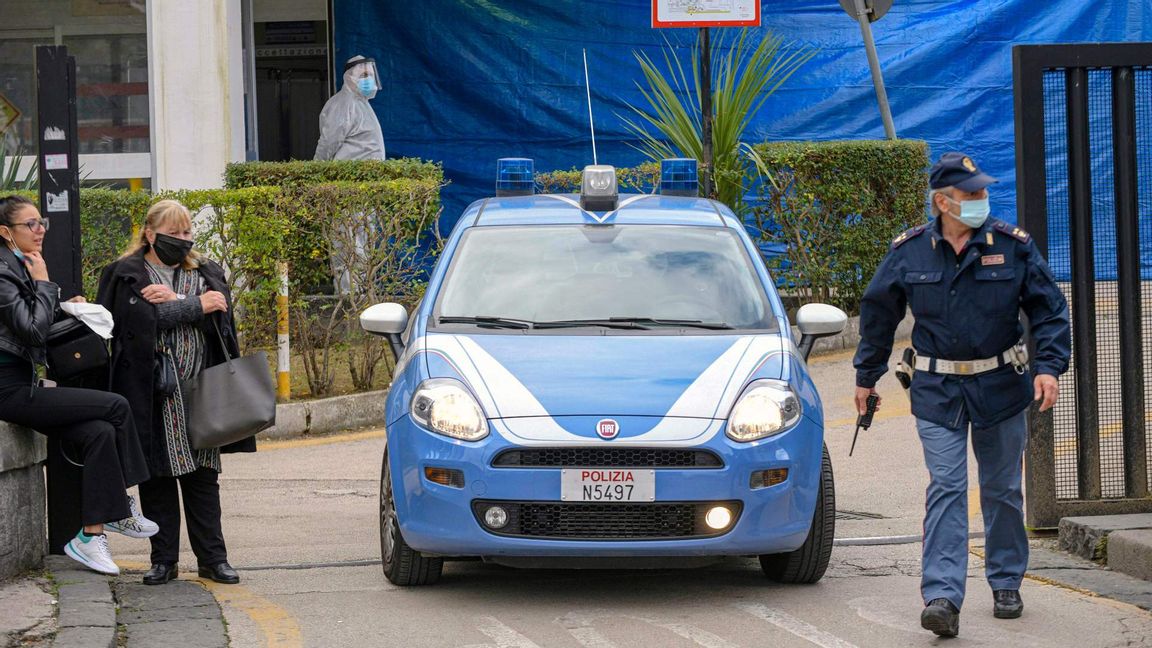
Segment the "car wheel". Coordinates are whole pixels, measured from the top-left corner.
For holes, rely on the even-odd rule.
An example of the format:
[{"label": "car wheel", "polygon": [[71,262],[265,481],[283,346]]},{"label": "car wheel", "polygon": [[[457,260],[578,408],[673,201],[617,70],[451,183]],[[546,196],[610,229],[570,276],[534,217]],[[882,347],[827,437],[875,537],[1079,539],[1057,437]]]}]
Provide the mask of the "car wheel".
[{"label": "car wheel", "polygon": [[833,544],[835,528],[835,496],[832,465],[826,445],[823,450],[819,493],[809,533],[803,545],[794,551],[780,554],[767,554],[759,556],[761,567],[768,578],[785,583],[809,584],[818,582],[825,574],[830,558]]},{"label": "car wheel", "polygon": [[387,451],[385,452],[383,462],[380,486],[380,523],[381,555],[384,574],[389,582],[399,586],[429,585],[438,581],[442,573],[443,559],[427,557],[409,547],[401,534],[394,503],[390,470]]}]

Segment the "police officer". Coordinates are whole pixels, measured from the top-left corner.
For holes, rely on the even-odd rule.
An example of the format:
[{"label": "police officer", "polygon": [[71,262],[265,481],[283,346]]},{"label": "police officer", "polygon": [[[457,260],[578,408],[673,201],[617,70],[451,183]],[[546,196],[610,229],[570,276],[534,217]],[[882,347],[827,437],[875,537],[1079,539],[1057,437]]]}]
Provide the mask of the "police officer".
[{"label": "police officer", "polygon": [[[1071,343],[1067,304],[1047,265],[1025,230],[989,216],[988,186],[996,181],[962,153],[945,153],[930,170],[930,205],[934,220],[903,232],[894,240],[865,293],[861,306],[861,340],[854,361],[857,372],[856,406],[862,414],[879,378],[886,372],[896,329],[909,307],[915,319],[912,340],[915,356],[910,399],[931,480],[927,493],[922,562],[923,627],[945,637],[958,635],[960,609],[964,600],[968,549],[967,438],[971,430],[973,450],[979,465],[980,492],[986,539],[986,576],[993,592],[995,617],[1018,618],[1024,607],[1018,591],[1029,559],[1022,510],[1022,456],[1027,440],[1025,412],[1034,399],[1042,412],[1057,403],[1059,377],[1068,367]],[[1027,316],[1036,356],[1029,365],[1019,314],[1022,309]]]}]

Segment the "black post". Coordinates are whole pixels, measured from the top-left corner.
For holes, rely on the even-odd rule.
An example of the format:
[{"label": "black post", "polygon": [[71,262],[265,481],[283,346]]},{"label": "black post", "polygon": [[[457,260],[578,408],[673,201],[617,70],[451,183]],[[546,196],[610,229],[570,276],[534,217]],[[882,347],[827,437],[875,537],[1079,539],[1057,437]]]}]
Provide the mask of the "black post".
[{"label": "black post", "polygon": [[1075,361],[1078,474],[1079,495],[1081,499],[1099,499],[1101,495],[1101,473],[1099,441],[1096,311],[1093,247],[1091,155],[1090,149],[1088,71],[1085,67],[1071,67],[1066,72],[1069,187],[1073,285],[1072,289],[1073,347]]},{"label": "black post", "polygon": [[36,46],[36,76],[37,80],[39,156],[40,212],[51,222],[51,231],[45,238],[43,254],[51,279],[60,287],[62,300],[83,294],[81,263],[77,116],[76,111],[76,77],[75,58],[67,55],[67,48],[63,46]]},{"label": "black post", "polygon": [[713,119],[711,72],[711,54],[709,28],[701,28],[700,74],[701,78],[702,144],[702,178],[703,195],[709,198],[713,197],[713,145],[712,141]]},{"label": "black post", "polygon": [[1147,466],[1141,296],[1139,232],[1135,73],[1131,67],[1113,68],[1113,145],[1115,186],[1118,277],[1119,327],[1124,468],[1127,497],[1140,498],[1149,496]]},{"label": "black post", "polygon": [[[50,222],[51,228],[45,239],[43,254],[51,279],[60,286],[62,300],[83,294],[80,255],[78,140],[76,105],[76,63],[63,46],[37,46],[36,50],[39,156],[40,211]],[[75,449],[71,451],[57,440],[49,440],[47,468],[47,511],[50,554],[63,554],[63,547],[80,529],[81,470],[64,456],[79,456]]]}]

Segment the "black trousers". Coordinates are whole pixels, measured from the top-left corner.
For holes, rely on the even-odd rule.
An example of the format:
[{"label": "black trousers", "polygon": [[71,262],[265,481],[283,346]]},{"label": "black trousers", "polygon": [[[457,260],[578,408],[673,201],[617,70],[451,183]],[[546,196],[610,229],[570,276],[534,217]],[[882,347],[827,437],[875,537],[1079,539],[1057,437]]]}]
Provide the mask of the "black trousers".
[{"label": "black trousers", "polygon": [[178,562],[181,519],[180,500],[182,496],[190,543],[200,566],[210,566],[227,561],[227,553],[222,531],[221,519],[222,515],[219,491],[219,474],[210,469],[201,467],[193,472],[177,477],[155,477],[141,484],[139,489],[143,514],[161,528],[151,539],[151,563],[173,564]]},{"label": "black trousers", "polygon": [[0,420],[31,428],[51,438],[60,439],[69,459],[82,465],[80,514],[84,526],[116,521],[130,516],[125,489],[148,479],[148,473],[128,403],[123,397],[104,391],[58,387],[32,387],[32,366],[26,363],[0,365]]}]

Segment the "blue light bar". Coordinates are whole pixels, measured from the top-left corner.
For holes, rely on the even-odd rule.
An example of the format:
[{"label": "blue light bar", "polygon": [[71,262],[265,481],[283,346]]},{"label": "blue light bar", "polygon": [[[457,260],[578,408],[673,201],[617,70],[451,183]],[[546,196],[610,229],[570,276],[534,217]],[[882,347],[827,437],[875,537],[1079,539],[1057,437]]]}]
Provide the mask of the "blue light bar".
[{"label": "blue light bar", "polygon": [[661,176],[660,191],[661,195],[697,197],[699,192],[697,160],[689,158],[674,158],[661,160]]},{"label": "blue light bar", "polygon": [[534,194],[534,164],[532,159],[524,158],[502,158],[498,160],[497,171],[496,196],[525,196]]}]

